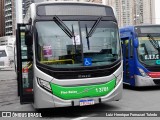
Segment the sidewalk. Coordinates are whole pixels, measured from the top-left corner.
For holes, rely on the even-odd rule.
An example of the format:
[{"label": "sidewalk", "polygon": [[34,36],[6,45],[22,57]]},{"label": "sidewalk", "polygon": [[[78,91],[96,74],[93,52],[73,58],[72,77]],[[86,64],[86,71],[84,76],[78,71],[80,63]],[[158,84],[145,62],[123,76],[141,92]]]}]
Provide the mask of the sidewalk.
[{"label": "sidewalk", "polygon": [[1,69],[0,72],[0,81],[5,80],[11,80],[16,79],[16,74],[14,70],[14,68],[8,68],[4,69]]}]

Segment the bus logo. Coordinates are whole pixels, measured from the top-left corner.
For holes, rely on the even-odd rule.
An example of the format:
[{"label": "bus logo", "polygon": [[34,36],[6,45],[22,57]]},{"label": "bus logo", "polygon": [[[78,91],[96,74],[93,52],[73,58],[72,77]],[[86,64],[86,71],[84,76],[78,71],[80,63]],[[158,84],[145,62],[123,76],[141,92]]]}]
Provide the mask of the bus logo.
[{"label": "bus logo", "polygon": [[11,112],[2,112],[2,117],[12,117],[11,114]]},{"label": "bus logo", "polygon": [[92,76],[90,74],[86,75],[84,74],[82,75],[78,75],[78,78],[90,78]]},{"label": "bus logo", "polygon": [[156,60],[156,64],[160,65],[160,60]]}]

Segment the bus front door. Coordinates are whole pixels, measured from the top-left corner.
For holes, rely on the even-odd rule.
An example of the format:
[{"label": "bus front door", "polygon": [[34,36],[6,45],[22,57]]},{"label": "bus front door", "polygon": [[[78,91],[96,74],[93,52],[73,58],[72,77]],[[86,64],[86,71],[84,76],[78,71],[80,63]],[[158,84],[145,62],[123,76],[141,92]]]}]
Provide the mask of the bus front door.
[{"label": "bus front door", "polygon": [[134,65],[133,52],[133,48],[132,39],[130,38],[124,38],[126,39],[122,39],[122,43],[123,59],[123,73],[124,71],[123,78],[123,82],[131,85],[134,85],[134,77],[133,79],[134,73]]},{"label": "bus front door", "polygon": [[16,43],[17,53],[16,51],[17,57],[17,73],[18,89],[18,93],[20,97],[20,103],[23,104],[29,103],[33,103],[33,70],[32,61],[33,61],[29,54],[29,50],[32,50],[32,46],[27,46],[25,43],[25,33],[26,25],[28,24],[19,24],[17,25],[16,36]]}]

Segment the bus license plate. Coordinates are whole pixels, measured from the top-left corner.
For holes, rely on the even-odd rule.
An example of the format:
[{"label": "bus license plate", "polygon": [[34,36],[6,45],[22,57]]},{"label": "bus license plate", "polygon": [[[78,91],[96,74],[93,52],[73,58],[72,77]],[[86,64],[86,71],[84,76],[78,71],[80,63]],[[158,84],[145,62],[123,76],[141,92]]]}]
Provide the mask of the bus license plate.
[{"label": "bus license plate", "polygon": [[94,100],[90,100],[92,99],[88,100],[80,100],[80,106],[81,106],[94,105]]}]

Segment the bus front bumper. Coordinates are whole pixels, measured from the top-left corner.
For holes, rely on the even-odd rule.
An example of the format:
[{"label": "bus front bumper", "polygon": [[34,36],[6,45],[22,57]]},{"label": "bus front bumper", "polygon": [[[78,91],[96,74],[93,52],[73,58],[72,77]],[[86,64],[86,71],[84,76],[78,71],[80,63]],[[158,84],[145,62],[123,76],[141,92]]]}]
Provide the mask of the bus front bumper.
[{"label": "bus front bumper", "polygon": [[54,96],[53,97],[55,107],[60,107],[75,106],[80,106],[80,100],[90,100],[90,99],[94,100],[94,103],[97,104],[103,102],[117,101],[121,99],[122,97],[122,91],[123,87],[122,80],[114,89],[114,90],[105,96],[97,97],[89,98],[85,98],[70,100],[63,100],[58,98]]},{"label": "bus front bumper", "polygon": [[40,109],[43,108],[48,108],[63,107],[76,106],[80,106],[80,100],[88,100],[92,99],[94,102],[94,104],[97,104],[102,102],[117,101],[121,99],[122,97],[122,92],[123,86],[122,79],[115,88],[108,94],[104,96],[98,97],[86,98],[78,99],[68,100],[64,100],[48,92],[39,86],[36,86],[36,90],[37,88],[34,98],[34,108]]},{"label": "bus front bumper", "polygon": [[144,77],[137,75],[135,75],[135,86],[141,87],[146,86],[158,86],[159,85],[160,87],[160,78],[154,78],[148,77]]}]

